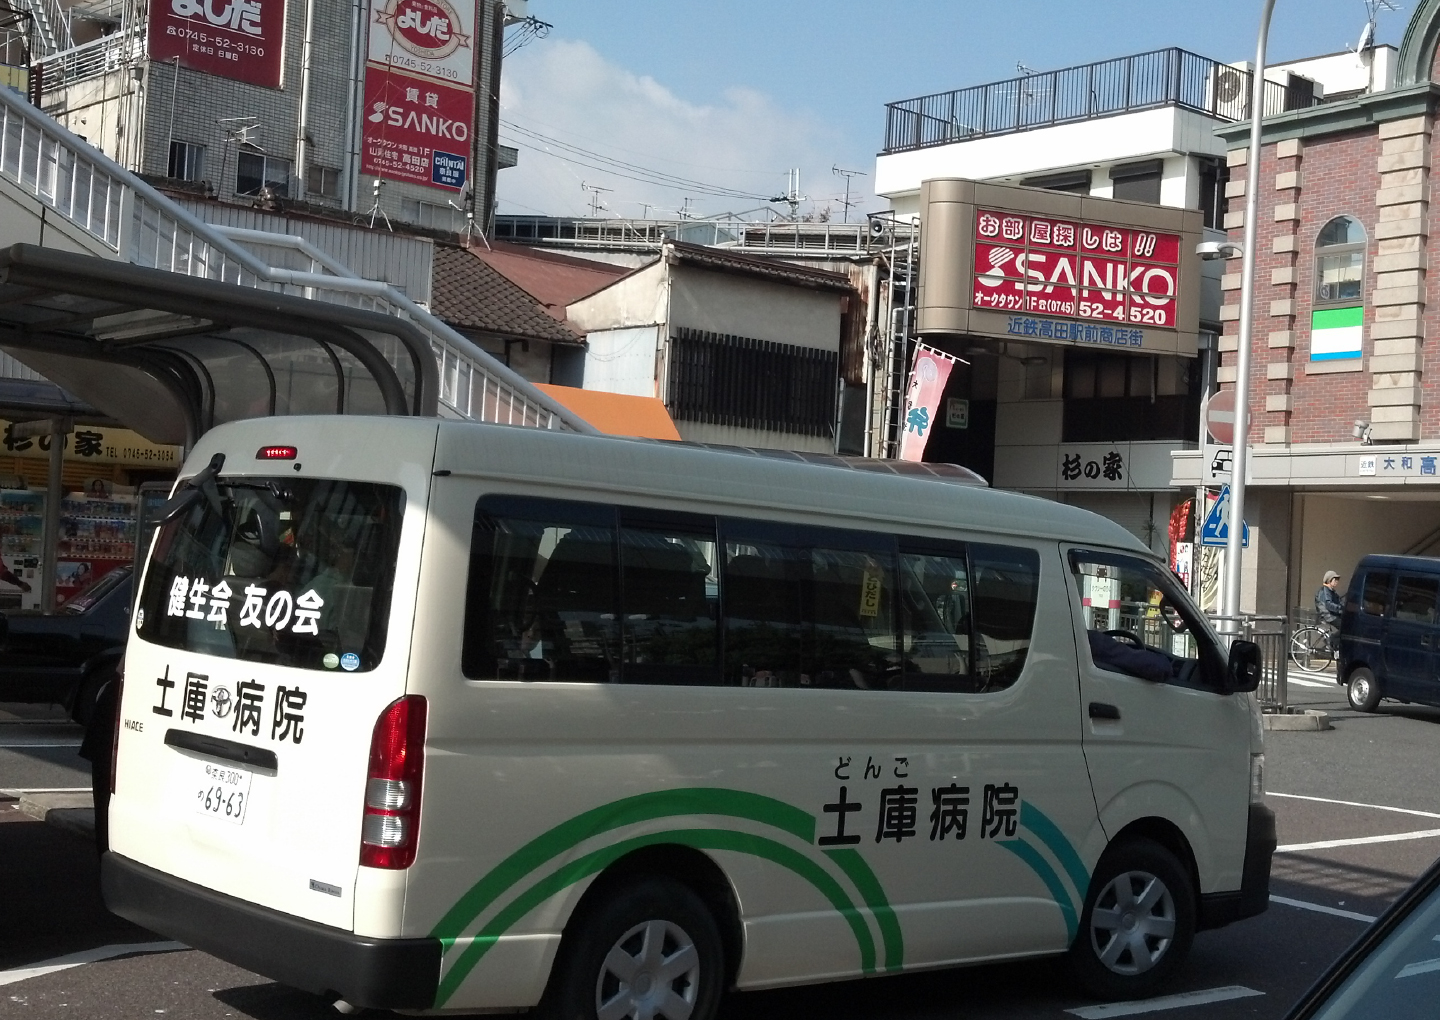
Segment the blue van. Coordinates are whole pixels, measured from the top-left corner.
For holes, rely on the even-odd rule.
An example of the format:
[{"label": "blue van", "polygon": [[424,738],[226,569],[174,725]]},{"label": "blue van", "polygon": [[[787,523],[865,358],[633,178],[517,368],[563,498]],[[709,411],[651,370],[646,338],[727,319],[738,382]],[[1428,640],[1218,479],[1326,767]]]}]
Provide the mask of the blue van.
[{"label": "blue van", "polygon": [[1346,685],[1349,704],[1359,711],[1372,712],[1382,698],[1440,707],[1440,564],[1440,558],[1381,555],[1363,557],[1351,577],[1341,622],[1337,680]]}]

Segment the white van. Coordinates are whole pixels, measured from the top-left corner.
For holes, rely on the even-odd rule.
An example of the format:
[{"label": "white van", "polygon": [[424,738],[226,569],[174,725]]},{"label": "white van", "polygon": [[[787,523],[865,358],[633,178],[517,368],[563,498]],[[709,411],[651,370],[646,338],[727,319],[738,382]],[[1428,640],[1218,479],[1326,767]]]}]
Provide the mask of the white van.
[{"label": "white van", "polygon": [[1228,655],[1161,563],[1119,526],[1076,508],[985,488],[962,470],[721,449],[434,420],[328,417],[259,419],[217,427],[198,443],[150,554],[127,653],[103,892],[116,914],[278,981],[358,1006],[460,1012],[537,1007],[550,1017],[709,1019],[722,993],[1068,952],[1081,982],[1105,998],[1148,995],[1179,967],[1195,932],[1265,910],[1275,822],[1262,801],[1257,649],[1238,641]]}]

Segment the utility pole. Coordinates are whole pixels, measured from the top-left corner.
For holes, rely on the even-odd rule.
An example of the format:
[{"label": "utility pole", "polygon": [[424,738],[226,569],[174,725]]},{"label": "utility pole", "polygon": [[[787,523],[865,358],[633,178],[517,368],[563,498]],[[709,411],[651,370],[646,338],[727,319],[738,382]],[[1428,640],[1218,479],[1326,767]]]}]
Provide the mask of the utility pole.
[{"label": "utility pole", "polygon": [[832,167],[832,173],[841,176],[845,179],[845,196],[843,204],[842,222],[848,223],[848,211],[852,204],[860,204],[850,202],[850,190],[852,177],[869,176],[864,172],[839,168],[837,164]]}]

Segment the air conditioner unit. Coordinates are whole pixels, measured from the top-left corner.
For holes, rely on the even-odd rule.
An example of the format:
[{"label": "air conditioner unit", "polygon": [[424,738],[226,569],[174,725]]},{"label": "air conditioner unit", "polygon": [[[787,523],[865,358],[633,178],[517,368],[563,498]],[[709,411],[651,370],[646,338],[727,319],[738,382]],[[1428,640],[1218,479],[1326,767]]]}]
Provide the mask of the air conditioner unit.
[{"label": "air conditioner unit", "polygon": [[1244,120],[1247,116],[1251,83],[1252,63],[1242,62],[1232,65],[1213,64],[1207,80],[1205,102],[1206,109],[1215,116],[1234,121]]}]

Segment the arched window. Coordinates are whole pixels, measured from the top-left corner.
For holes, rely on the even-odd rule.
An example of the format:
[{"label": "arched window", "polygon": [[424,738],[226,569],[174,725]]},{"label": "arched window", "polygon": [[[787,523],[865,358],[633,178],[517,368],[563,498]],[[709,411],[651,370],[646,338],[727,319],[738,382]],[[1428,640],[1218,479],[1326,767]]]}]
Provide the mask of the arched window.
[{"label": "arched window", "polygon": [[1316,243],[1315,306],[1354,306],[1362,303],[1364,269],[1367,235],[1359,221],[1349,216],[1340,216],[1329,221],[1319,233]]}]

